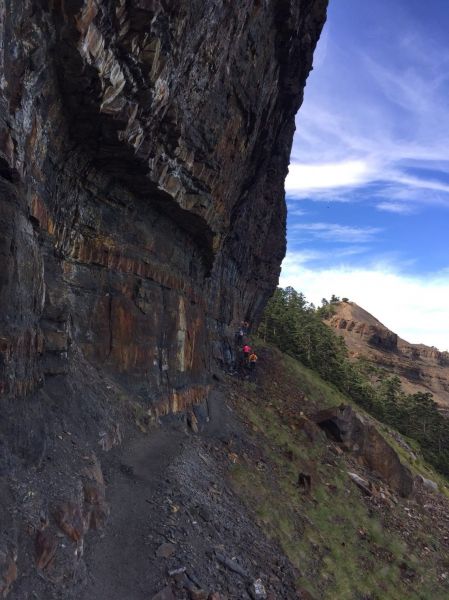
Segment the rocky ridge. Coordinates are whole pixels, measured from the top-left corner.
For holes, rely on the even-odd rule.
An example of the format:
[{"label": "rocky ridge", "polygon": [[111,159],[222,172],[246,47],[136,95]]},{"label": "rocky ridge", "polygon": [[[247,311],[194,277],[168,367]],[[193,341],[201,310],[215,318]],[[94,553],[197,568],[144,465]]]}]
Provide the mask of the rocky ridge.
[{"label": "rocky ridge", "polygon": [[285,249],[285,209],[283,183],[286,174],[296,115],[326,12],[326,0],[214,1],[111,0],[7,1],[0,6],[1,67],[0,104],[0,372],[1,419],[0,424],[0,595],[19,589],[20,599],[33,598],[35,581],[46,581],[44,597],[66,597],[84,578],[88,533],[104,526],[110,510],[103,464],[108,451],[127,444],[139,430],[146,432],[164,415],[186,410],[193,423],[192,407],[207,402],[214,369],[232,359],[234,326],[243,318],[255,323],[276,283]]},{"label": "rocky ridge", "polygon": [[387,328],[374,317],[354,302],[342,302],[333,305],[334,314],[325,323],[334,328],[338,334],[343,337],[349,350],[350,356],[357,358],[364,357],[374,364],[400,377],[404,389],[407,393],[426,392],[432,392],[435,401],[444,409],[449,408],[449,353],[440,351],[436,348],[420,344],[412,344],[402,339],[398,335]]}]

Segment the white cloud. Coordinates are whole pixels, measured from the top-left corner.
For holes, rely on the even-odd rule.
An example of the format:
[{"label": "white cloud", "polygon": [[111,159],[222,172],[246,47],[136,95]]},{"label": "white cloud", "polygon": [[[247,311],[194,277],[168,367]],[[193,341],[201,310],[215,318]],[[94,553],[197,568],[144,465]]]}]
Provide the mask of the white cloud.
[{"label": "white cloud", "polygon": [[305,260],[297,260],[295,253],[289,253],[283,263],[280,284],[284,287],[289,285],[304,293],[308,300],[318,305],[323,297],[329,297],[333,293],[341,297],[347,297],[361,306],[376,317],[386,326],[410,342],[436,346],[441,350],[449,350],[449,270],[426,276],[414,276],[403,274],[392,264],[379,264],[364,268],[356,268],[344,265],[337,267],[319,269],[308,267]]},{"label": "white cloud", "polygon": [[377,209],[382,211],[389,212],[397,214],[411,214],[415,212],[415,208],[406,203],[394,202],[384,201],[386,202],[381,202],[376,205]]},{"label": "white cloud", "polygon": [[285,183],[286,191],[291,193],[306,192],[316,190],[341,188],[342,187],[352,187],[368,181],[372,176],[372,172],[375,172],[366,161],[360,160],[347,160],[342,162],[314,164],[294,163],[290,165],[288,174]]},{"label": "white cloud", "polygon": [[380,228],[370,227],[355,227],[333,223],[314,222],[316,223],[296,223],[289,228],[289,232],[299,230],[308,233],[311,237],[329,242],[358,243],[365,243],[371,241],[375,235],[382,231]]}]

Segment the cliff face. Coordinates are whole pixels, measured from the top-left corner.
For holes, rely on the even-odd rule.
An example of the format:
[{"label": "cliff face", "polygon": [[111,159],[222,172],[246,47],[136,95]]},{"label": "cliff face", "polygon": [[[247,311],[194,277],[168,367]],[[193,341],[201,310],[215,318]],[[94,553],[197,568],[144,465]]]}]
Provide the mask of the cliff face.
[{"label": "cliff face", "polygon": [[[92,523],[91,494],[81,493],[77,455],[91,439],[105,450],[121,440],[120,416],[131,407],[145,425],[151,417],[184,408],[207,398],[212,364],[229,360],[233,349],[229,341],[238,320],[256,321],[275,285],[285,249],[285,208],[283,187],[297,112],[316,43],[325,18],[326,0],[243,0],[239,2],[190,0],[42,0],[38,2],[5,0],[0,7],[1,64],[0,107],[0,387],[3,417],[0,426],[0,475],[20,481],[23,468],[45,469],[35,482],[31,505],[23,513],[38,531],[38,564],[45,565],[45,532],[56,526],[44,506],[47,471],[75,473],[52,487],[52,497],[70,496],[74,506],[56,511],[63,521],[84,514],[83,531]],[[15,524],[0,520],[11,533],[0,567],[8,574],[18,546]],[[89,477],[100,486],[97,499],[101,506],[101,472]],[[17,498],[24,490],[16,483],[8,493]]]},{"label": "cliff face", "polygon": [[1,206],[2,257],[0,390],[7,395],[25,395],[37,390],[49,376],[66,372],[76,350],[93,363],[118,374],[164,410],[203,395],[210,358],[225,359],[226,346],[222,342],[237,319],[256,320],[277,279],[285,248],[285,212],[283,186],[297,111],[326,8],[324,0],[294,1],[192,2],[72,0],[68,2],[8,2],[2,7],[1,180],[3,199]]},{"label": "cliff face", "polygon": [[336,312],[327,323],[343,336],[350,352],[353,357],[365,357],[377,365],[400,377],[405,391],[409,393],[422,392],[431,392],[434,396],[434,400],[445,410],[449,405],[449,356],[447,352],[441,352],[435,348],[419,344],[412,344],[402,339],[362,308],[352,302],[342,302],[335,306]]}]

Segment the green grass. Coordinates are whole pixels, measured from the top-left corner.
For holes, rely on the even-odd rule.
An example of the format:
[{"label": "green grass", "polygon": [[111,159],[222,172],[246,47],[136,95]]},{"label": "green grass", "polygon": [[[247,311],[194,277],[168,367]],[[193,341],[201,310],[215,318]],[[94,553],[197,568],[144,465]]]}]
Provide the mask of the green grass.
[{"label": "green grass", "polygon": [[[281,355],[284,363],[286,375],[296,380],[306,396],[308,406],[312,406],[318,410],[342,404],[350,404],[361,415],[377,423],[377,429],[385,438],[390,445],[394,448],[402,462],[408,466],[414,474],[419,474],[436,482],[442,492],[449,498],[449,487],[447,479],[438,473],[423,459],[418,442],[401,434],[400,435],[410,447],[416,456],[416,460],[412,460],[409,453],[398,443],[392,434],[392,428],[380,422],[349,398],[340,392],[335,386],[322,380],[318,374],[287,355]],[[271,351],[280,352],[276,347],[270,346]],[[263,341],[258,343],[263,345]]]},{"label": "green grass", "polygon": [[[333,465],[329,467],[327,441],[311,443],[301,431],[295,431],[281,414],[287,400],[285,388],[273,376],[262,388],[252,385],[242,386],[245,397],[237,406],[243,418],[256,431],[265,450],[267,469],[259,470],[251,463],[241,463],[232,466],[230,474],[234,487],[255,514],[258,521],[269,537],[277,541],[299,572],[298,585],[309,590],[318,599],[331,600],[443,600],[449,597],[449,591],[441,589],[436,570],[429,561],[415,555],[413,547],[409,547],[398,531],[385,528],[377,513],[372,511],[348,477],[343,456],[332,456]],[[284,381],[288,380],[293,390],[297,389],[306,394],[306,407],[315,410],[348,402],[347,398],[313,372],[289,357],[282,357]],[[312,489],[310,495],[303,495],[296,484],[299,471],[312,473]],[[412,466],[434,481],[438,479],[420,459]],[[401,575],[401,567],[405,563],[415,576],[409,581]],[[409,454],[396,443],[395,446],[405,463]],[[422,532],[424,543],[432,544],[432,533]],[[391,443],[391,436],[387,429],[384,434]]]}]

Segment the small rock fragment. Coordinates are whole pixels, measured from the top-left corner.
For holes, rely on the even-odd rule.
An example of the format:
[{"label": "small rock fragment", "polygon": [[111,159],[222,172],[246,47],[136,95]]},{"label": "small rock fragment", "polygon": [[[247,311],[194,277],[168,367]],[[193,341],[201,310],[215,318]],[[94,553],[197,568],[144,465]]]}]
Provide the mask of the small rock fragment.
[{"label": "small rock fragment", "polygon": [[256,579],[251,585],[248,591],[250,595],[253,600],[264,600],[267,598],[267,594],[264,586],[261,579]]},{"label": "small rock fragment", "polygon": [[174,544],[170,543],[163,543],[157,548],[156,552],[156,556],[160,558],[168,558],[173,555],[176,551],[176,547]]},{"label": "small rock fragment", "polygon": [[194,433],[199,433],[198,422],[196,415],[193,412],[189,412],[187,416],[187,422],[189,426]]},{"label": "small rock fragment", "polygon": [[217,561],[230,570],[240,575],[245,578],[249,577],[248,576],[245,570],[236,562],[216,552],[215,554]]},{"label": "small rock fragment", "polygon": [[237,454],[233,452],[230,452],[228,455],[229,460],[234,464],[238,463],[239,462],[239,458]]},{"label": "small rock fragment", "polygon": [[200,506],[198,510],[198,513],[201,518],[206,522],[208,522],[212,520],[212,518],[211,514],[209,510],[206,506]]},{"label": "small rock fragment", "polygon": [[369,482],[364,479],[355,473],[349,472],[348,473],[348,474],[351,479],[359,488],[365,495],[370,496],[372,495],[372,492],[369,486]]},{"label": "small rock fragment", "polygon": [[193,600],[207,600],[208,596],[207,592],[201,589],[196,588],[191,590],[190,589],[189,595],[190,593],[190,599]]},{"label": "small rock fragment", "polygon": [[186,567],[178,567],[180,568],[173,569],[168,571],[168,575],[171,577],[173,577],[180,574],[185,573],[186,569]]}]

